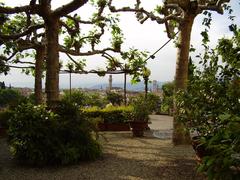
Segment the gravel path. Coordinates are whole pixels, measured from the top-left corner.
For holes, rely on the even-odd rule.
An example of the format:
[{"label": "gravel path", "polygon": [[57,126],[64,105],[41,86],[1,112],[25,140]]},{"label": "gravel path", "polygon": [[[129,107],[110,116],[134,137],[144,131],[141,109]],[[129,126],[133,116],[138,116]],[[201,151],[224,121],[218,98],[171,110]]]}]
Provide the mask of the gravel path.
[{"label": "gravel path", "polygon": [[107,141],[103,140],[104,154],[102,158],[94,162],[86,162],[71,166],[63,167],[34,168],[28,167],[23,167],[16,165],[10,157],[7,146],[6,139],[0,139],[0,179],[3,180],[62,180],[68,179],[79,180],[125,180],[157,180],[162,179],[175,180],[190,179],[188,180],[203,179],[197,175],[195,170],[196,164],[194,158],[194,154],[190,146],[178,146],[174,147],[171,143],[171,140],[163,140],[153,137],[151,131],[148,131],[145,138],[133,138],[130,132],[107,132],[103,134]]},{"label": "gravel path", "polygon": [[165,180],[203,180],[201,176],[196,174],[196,163],[194,157],[194,153],[191,146],[173,146],[171,142],[172,122],[172,117],[166,116],[150,115],[151,123],[150,125],[151,131],[147,131],[144,138],[133,138],[131,132],[106,132],[102,133],[101,139],[104,151],[103,157],[96,161],[92,162],[86,162],[71,166],[61,167],[36,168],[26,167],[22,167],[18,165],[12,160],[8,150],[6,139],[0,138],[0,180]]}]

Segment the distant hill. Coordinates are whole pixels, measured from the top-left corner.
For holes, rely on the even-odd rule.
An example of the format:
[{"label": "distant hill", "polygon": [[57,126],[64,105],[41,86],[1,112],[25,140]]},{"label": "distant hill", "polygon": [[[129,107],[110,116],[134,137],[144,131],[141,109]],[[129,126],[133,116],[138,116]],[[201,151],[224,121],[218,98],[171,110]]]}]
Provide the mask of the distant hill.
[{"label": "distant hill", "polygon": [[[134,91],[144,91],[144,89],[145,87],[143,82],[139,82],[139,83],[132,85],[134,84],[128,83],[126,84],[127,88],[127,90]],[[101,84],[94,85],[90,87],[87,88],[92,89],[105,89],[109,86],[108,83],[103,83]],[[115,87],[119,87],[123,88],[124,86],[124,84],[122,83],[113,83],[113,85],[111,86]],[[157,82],[159,88],[163,87],[162,86],[165,82]],[[149,89],[152,89],[152,85],[153,86],[151,82],[149,85]]]}]

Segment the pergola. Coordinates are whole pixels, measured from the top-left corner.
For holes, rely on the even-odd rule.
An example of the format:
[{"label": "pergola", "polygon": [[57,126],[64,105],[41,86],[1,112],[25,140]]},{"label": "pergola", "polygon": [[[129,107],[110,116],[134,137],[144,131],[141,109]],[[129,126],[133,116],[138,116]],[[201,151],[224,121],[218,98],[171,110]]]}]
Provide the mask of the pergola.
[{"label": "pergola", "polygon": [[[132,72],[139,70],[137,69],[132,70],[126,69],[126,65],[125,64],[125,69],[111,71],[107,71],[91,70],[88,71],[84,70],[79,71],[69,70],[60,70],[59,74],[68,74],[69,72],[69,82],[70,94],[71,96],[72,78],[72,73],[77,74],[104,74],[102,75],[111,74],[124,74],[124,103],[126,106],[126,78],[127,74],[134,73]],[[179,32],[178,30],[173,36],[173,38],[172,38],[167,41],[158,49],[152,54],[147,58],[145,60],[146,63],[149,59],[154,59],[156,54],[161,50],[171,41],[176,37]],[[71,60],[75,62],[70,55],[66,53],[66,54]]]},{"label": "pergola", "polygon": [[126,80],[127,74],[129,74],[134,71],[132,70],[123,70],[107,71],[100,71],[96,70],[84,71],[85,70],[81,71],[67,70],[60,70],[60,74],[69,74],[69,81],[70,95],[71,97],[72,81],[72,73],[77,74],[105,74],[103,75],[110,74],[124,74],[124,104],[126,105],[127,102],[126,101],[127,97],[126,99]]}]

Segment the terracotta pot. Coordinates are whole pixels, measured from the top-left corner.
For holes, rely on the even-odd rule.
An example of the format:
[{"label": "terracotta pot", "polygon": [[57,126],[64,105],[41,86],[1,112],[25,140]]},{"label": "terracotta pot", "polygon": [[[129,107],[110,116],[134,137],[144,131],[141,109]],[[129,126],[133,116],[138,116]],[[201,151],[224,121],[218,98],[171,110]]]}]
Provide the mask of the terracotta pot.
[{"label": "terracotta pot", "polygon": [[192,138],[192,146],[195,151],[197,157],[197,161],[201,161],[201,160],[203,157],[211,154],[211,152],[207,149],[205,144],[201,144],[200,138],[202,137],[200,136],[196,136]]},{"label": "terracotta pot", "polygon": [[144,131],[147,127],[148,123],[147,125],[147,122],[142,122],[132,121],[134,122],[130,122],[130,125],[132,129],[133,135],[135,137],[143,137],[144,133]]},{"label": "terracotta pot", "polygon": [[106,129],[106,124],[104,123],[99,123],[98,126],[98,130],[101,131],[106,131],[107,127]]}]

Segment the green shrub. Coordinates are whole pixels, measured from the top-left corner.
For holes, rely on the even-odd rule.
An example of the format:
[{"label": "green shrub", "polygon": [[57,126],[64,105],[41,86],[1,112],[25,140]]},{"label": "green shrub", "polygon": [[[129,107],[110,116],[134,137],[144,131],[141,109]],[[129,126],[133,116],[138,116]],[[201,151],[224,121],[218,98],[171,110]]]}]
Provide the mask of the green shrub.
[{"label": "green shrub", "polygon": [[130,106],[124,107],[126,106],[110,106],[103,109],[97,108],[95,107],[83,109],[84,113],[90,118],[94,118],[99,117],[104,121],[102,122],[109,123],[124,123],[130,121],[132,117],[132,107]]},{"label": "green shrub", "polygon": [[161,111],[160,110],[161,102],[161,100],[159,96],[152,93],[148,93],[147,96],[147,102],[150,113],[157,112]]},{"label": "green shrub", "polygon": [[94,106],[101,107],[101,108],[105,107],[108,102],[107,101],[106,97],[105,97],[98,93],[91,93],[85,92],[78,90],[73,90],[70,96],[70,91],[64,91],[62,98],[63,101],[68,101],[77,104],[79,106],[88,106],[92,107]]},{"label": "green shrub", "polygon": [[101,117],[102,111],[102,109],[98,107],[94,106],[95,107],[83,108],[81,109],[87,117],[96,118],[97,117]]},{"label": "green shrub", "polygon": [[240,172],[235,169],[240,167],[240,162],[240,116],[233,116],[229,114],[223,114],[219,117],[224,125],[218,128],[214,134],[208,139],[206,139],[202,142],[210,152],[215,152],[210,155],[203,158],[203,163],[199,166],[198,170],[207,172],[209,179],[227,179],[231,180],[234,179],[238,179]]},{"label": "green shrub", "polygon": [[124,123],[130,120],[131,118],[132,108],[130,107],[126,107],[122,106],[118,107],[114,106],[109,106],[102,110],[102,117],[104,120],[104,122],[109,123]]},{"label": "green shrub", "polygon": [[13,116],[13,111],[11,110],[3,110],[5,111],[0,111],[0,127],[4,127],[4,128],[8,129],[9,121],[8,123],[9,119]]},{"label": "green shrub", "polygon": [[88,93],[88,98],[86,102],[86,106],[90,106],[91,107],[95,106],[103,108],[107,105],[108,101],[107,101],[106,97],[105,97],[98,93]]},{"label": "green shrub", "polygon": [[72,103],[77,104],[79,106],[85,106],[88,99],[88,97],[86,93],[79,90],[72,90],[70,95],[70,91],[64,91],[64,93],[62,97],[63,102],[64,101],[68,101]]},{"label": "green shrub", "polygon": [[147,121],[149,120],[149,116],[148,116],[150,113],[151,112],[148,103],[143,95],[139,95],[139,96],[134,97],[134,99],[133,99],[131,104],[133,108],[132,117],[133,119],[131,120],[138,121]]},{"label": "green shrub", "polygon": [[80,112],[77,106],[67,102],[61,102],[57,107],[55,112],[48,110],[44,105],[35,106],[29,103],[25,104],[22,104],[16,108],[13,118],[10,119],[9,124],[9,139],[11,151],[15,158],[24,163],[35,165],[58,164],[70,164],[79,162],[81,160],[91,160],[95,159],[101,155],[101,147],[93,138],[91,129],[91,125]]},{"label": "green shrub", "polygon": [[20,94],[17,90],[9,89],[0,89],[0,107],[14,106],[14,107],[19,104],[22,99],[23,99],[25,98],[21,95]]},{"label": "green shrub", "polygon": [[167,113],[171,115],[172,113],[173,107],[173,103],[174,87],[174,82],[170,82],[166,83],[162,86],[163,96],[161,107],[161,111],[164,113]]},{"label": "green shrub", "polygon": [[123,101],[123,96],[121,94],[109,91],[108,93],[107,91],[107,100],[114,105],[121,105],[121,104]]}]

